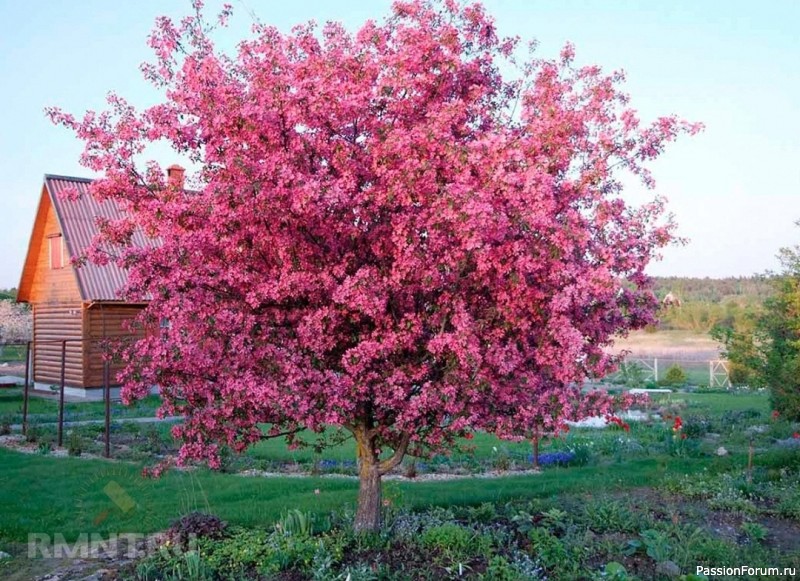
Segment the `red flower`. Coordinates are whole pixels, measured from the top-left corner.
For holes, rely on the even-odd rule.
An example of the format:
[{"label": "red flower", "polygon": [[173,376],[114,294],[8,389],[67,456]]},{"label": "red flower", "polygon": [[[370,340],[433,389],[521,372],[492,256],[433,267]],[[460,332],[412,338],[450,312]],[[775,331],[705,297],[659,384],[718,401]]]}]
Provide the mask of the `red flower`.
[{"label": "red flower", "polygon": [[611,417],[607,419],[608,424],[609,423],[617,426],[626,432],[630,432],[630,427],[628,423],[615,416]]},{"label": "red flower", "polygon": [[682,420],[680,416],[676,416],[674,422],[672,429],[675,432],[681,431],[683,423]]},{"label": "red flower", "polygon": [[793,438],[796,439],[800,439],[800,433],[798,432],[794,432],[793,434]]},{"label": "red flower", "polygon": [[681,435],[681,439],[683,440],[687,439],[687,435],[684,433],[682,434]]},{"label": "red flower", "polygon": [[778,410],[774,410],[772,413],[772,418],[773,420],[777,420],[780,416],[780,412]]},{"label": "red flower", "polygon": [[466,433],[468,434],[465,434],[464,438],[468,440],[472,440],[474,437],[475,436],[471,433]]}]

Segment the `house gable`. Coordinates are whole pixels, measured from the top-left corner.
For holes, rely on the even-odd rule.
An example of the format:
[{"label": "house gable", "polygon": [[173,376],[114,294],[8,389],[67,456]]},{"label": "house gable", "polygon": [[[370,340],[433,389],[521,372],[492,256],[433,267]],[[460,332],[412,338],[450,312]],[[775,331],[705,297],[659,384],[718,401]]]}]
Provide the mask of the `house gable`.
[{"label": "house gable", "polygon": [[17,300],[21,302],[34,303],[63,303],[81,301],[82,297],[78,284],[75,268],[71,265],[67,241],[61,224],[46,187],[43,187],[19,287]]}]

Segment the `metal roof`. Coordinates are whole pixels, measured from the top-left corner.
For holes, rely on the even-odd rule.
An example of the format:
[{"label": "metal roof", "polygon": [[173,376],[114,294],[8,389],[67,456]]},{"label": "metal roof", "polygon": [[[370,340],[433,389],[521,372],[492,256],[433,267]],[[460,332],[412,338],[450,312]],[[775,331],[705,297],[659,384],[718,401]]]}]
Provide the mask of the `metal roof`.
[{"label": "metal roof", "polygon": [[[54,206],[70,256],[82,256],[99,232],[97,218],[117,220],[127,216],[114,200],[99,201],[92,196],[90,190],[91,179],[52,175],[47,174],[45,178],[45,185]],[[127,271],[111,261],[103,266],[89,262],[75,269],[79,288],[84,301],[109,301],[120,300],[118,293],[127,281]],[[134,234],[132,242],[136,247],[153,247],[158,245],[158,241],[147,237],[138,229]],[[77,196],[63,196],[68,191],[77,191]]]}]

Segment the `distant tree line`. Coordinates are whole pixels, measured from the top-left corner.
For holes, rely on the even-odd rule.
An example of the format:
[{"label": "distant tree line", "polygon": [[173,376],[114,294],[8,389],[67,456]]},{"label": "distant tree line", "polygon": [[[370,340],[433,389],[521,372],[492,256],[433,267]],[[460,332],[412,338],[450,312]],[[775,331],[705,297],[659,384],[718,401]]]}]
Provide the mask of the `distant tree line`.
[{"label": "distant tree line", "polygon": [[764,302],[775,293],[774,276],[754,276],[750,277],[732,277],[720,279],[672,277],[659,277],[654,279],[654,291],[660,300],[671,292],[681,300],[682,306],[662,309],[658,329],[683,330],[704,334],[709,333],[719,327],[727,329],[752,330],[755,319],[762,309]]},{"label": "distant tree line", "polygon": [[774,288],[771,280],[772,276],[757,275],[746,277],[732,277],[716,279],[709,278],[673,277],[657,277],[653,279],[655,293],[661,300],[667,293],[671,292],[678,296],[683,302],[699,302],[720,303],[724,301],[740,299],[750,302],[763,301],[774,293]]}]

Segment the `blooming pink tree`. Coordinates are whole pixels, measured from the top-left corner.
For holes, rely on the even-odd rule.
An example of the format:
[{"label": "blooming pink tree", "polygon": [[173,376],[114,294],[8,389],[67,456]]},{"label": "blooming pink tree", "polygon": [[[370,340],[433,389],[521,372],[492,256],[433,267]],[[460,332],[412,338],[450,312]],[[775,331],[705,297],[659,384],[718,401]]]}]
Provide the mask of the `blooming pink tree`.
[{"label": "blooming pink tree", "polygon": [[10,300],[0,300],[0,344],[5,343],[15,343],[31,341],[33,328],[32,314],[29,308],[25,305],[15,303]]},{"label": "blooming pink tree", "polygon": [[[153,383],[162,386],[163,413],[186,415],[174,432],[183,440],[179,461],[204,460],[218,466],[221,444],[240,451],[263,438],[336,427],[350,433],[357,444],[360,480],[356,526],[361,531],[380,527],[381,478],[409,455],[447,448],[474,429],[509,437],[560,430],[566,419],[612,412],[613,401],[602,393],[581,393],[586,376],[603,376],[614,363],[604,350],[613,336],[650,323],[657,305],[643,270],[673,235],[660,198],[636,208],[622,200],[619,174],[626,171],[652,183],[645,167],[676,134],[697,128],[670,116],[643,127],[618,88],[622,74],[604,75],[598,67],[574,67],[571,45],[555,61],[532,59],[517,65],[519,78],[504,79],[501,64],[515,65],[516,40],[498,38],[491,18],[478,6],[415,0],[397,3],[382,25],[369,21],[353,35],[336,23],[298,26],[289,35],[260,24],[233,56],[218,53],[200,13],[177,24],[161,18],[150,40],[158,59],[143,70],[164,93],[164,102],[140,112],[113,94],[110,111],[78,119],[54,109],[49,114],[87,142],[82,163],[105,176],[91,186],[96,197],[115,199],[131,216],[121,223],[106,223],[89,259],[118,261],[130,271],[126,297],[150,300],[140,322],[154,326],[165,317],[171,324],[137,342],[127,354],[123,396],[128,400],[144,395]],[[198,165],[194,190],[166,181],[159,165],[136,163],[147,143],[164,140]],[[136,229],[160,241],[156,248],[140,248],[128,243]]]}]

